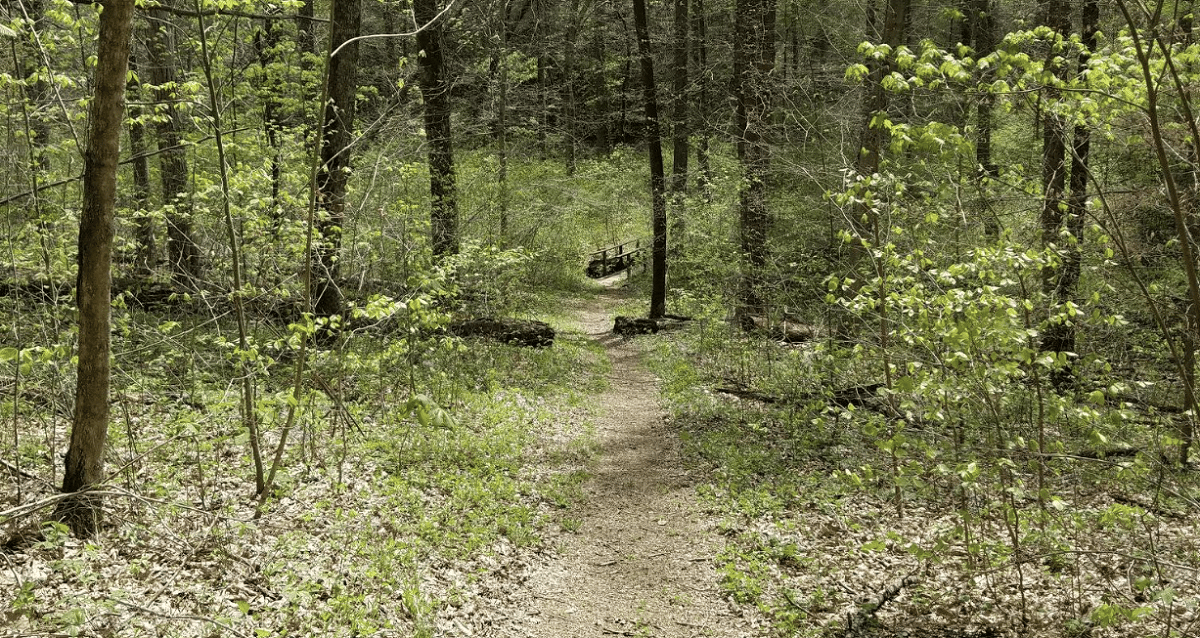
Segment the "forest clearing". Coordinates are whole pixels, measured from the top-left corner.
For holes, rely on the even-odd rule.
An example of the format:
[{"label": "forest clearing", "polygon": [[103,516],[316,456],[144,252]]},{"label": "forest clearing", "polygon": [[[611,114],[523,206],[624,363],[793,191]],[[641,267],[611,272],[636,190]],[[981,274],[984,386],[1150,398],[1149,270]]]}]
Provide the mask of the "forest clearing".
[{"label": "forest clearing", "polygon": [[208,636],[785,637],[1200,636],[1200,468],[1196,456],[1196,354],[1200,341],[1200,56],[1191,1],[661,0],[11,0],[0,5],[0,211],[0,636]]}]

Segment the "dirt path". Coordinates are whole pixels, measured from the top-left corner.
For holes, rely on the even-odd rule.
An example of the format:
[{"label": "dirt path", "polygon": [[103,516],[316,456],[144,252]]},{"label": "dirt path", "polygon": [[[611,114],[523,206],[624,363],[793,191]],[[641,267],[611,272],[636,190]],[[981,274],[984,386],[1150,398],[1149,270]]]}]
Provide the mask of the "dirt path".
[{"label": "dirt path", "polygon": [[588,336],[603,344],[612,362],[612,387],[598,399],[597,433],[599,448],[578,533],[566,536],[558,558],[529,575],[525,608],[510,617],[512,634],[537,638],[633,636],[685,637],[758,635],[751,620],[742,617],[720,596],[712,560],[719,543],[711,516],[703,513],[679,456],[677,440],[662,422],[665,415],[658,402],[657,380],[644,366],[636,349],[626,340],[611,333],[613,310],[621,300],[621,292],[609,289],[581,308],[581,323]]}]

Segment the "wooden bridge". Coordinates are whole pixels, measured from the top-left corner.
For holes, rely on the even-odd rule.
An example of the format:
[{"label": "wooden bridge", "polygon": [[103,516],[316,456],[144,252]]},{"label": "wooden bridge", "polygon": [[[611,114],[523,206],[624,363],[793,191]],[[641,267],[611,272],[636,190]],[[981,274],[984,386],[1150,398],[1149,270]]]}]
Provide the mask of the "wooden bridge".
[{"label": "wooden bridge", "polygon": [[646,262],[645,254],[649,251],[652,245],[652,240],[644,238],[640,238],[613,245],[593,252],[589,256],[586,273],[590,278],[601,278],[611,274],[631,269],[640,263],[644,270]]}]

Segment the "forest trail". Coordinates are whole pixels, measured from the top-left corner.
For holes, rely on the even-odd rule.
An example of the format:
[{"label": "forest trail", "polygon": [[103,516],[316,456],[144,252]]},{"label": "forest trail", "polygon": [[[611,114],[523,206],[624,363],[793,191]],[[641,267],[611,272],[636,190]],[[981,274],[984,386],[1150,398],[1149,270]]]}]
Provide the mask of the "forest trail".
[{"label": "forest trail", "polygon": [[594,299],[580,305],[580,323],[588,337],[602,343],[612,363],[610,388],[599,398],[596,418],[598,451],[588,482],[578,532],[565,535],[557,557],[532,573],[518,597],[525,608],[509,615],[511,635],[538,638],[648,636],[677,638],[755,636],[755,622],[738,614],[720,595],[713,559],[720,544],[713,518],[701,508],[681,460],[675,435],[665,426],[656,377],[645,367],[635,346],[611,332],[615,308],[623,299],[622,291],[607,288]]}]

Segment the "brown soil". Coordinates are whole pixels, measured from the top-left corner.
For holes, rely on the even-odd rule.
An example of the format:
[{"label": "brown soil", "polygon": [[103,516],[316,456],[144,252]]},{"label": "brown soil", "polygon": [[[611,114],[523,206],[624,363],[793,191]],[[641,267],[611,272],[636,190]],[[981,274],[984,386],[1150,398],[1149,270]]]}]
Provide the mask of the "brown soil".
[{"label": "brown soil", "polygon": [[552,638],[624,635],[674,637],[761,635],[759,624],[722,598],[713,561],[720,543],[712,516],[703,512],[679,455],[678,441],[666,425],[655,376],[646,369],[634,344],[611,333],[614,307],[623,299],[620,291],[609,289],[580,309],[582,326],[588,336],[604,345],[612,364],[610,389],[598,398],[597,428],[598,450],[585,491],[587,495],[578,532],[565,536],[559,554],[550,562],[534,569],[516,597],[524,608],[509,615],[511,635]]}]

